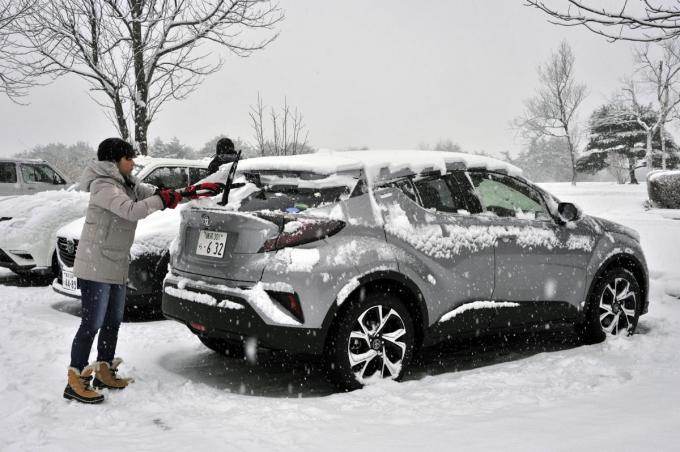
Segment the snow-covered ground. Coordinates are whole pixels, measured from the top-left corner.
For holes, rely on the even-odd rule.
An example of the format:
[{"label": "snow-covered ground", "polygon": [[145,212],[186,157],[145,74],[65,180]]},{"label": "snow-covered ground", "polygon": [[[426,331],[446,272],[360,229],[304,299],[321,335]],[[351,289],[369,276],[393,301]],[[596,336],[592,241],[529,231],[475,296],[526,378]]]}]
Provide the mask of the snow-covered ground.
[{"label": "snow-covered ground", "polygon": [[458,342],[425,351],[402,383],[384,382],[350,393],[334,393],[324,378],[320,362],[261,350],[256,364],[224,358],[203,347],[183,325],[167,321],[127,323],[121,327],[118,354],[126,359],[122,372],[136,376],[137,381],[122,393],[107,393],[106,403],[93,407],[64,401],[61,396],[66,380],[70,343],[78,325],[78,302],[59,296],[46,286],[28,286],[5,270],[0,274],[0,451],[129,450],[264,450],[341,451],[448,450],[680,450],[680,309],[680,289],[680,211],[644,211],[645,186],[621,186],[605,183],[584,183],[572,188],[568,183],[543,185],[562,199],[574,201],[589,213],[620,222],[639,230],[651,272],[651,312],[642,318],[636,335],[591,346],[578,345],[569,331],[546,331],[540,335]]}]

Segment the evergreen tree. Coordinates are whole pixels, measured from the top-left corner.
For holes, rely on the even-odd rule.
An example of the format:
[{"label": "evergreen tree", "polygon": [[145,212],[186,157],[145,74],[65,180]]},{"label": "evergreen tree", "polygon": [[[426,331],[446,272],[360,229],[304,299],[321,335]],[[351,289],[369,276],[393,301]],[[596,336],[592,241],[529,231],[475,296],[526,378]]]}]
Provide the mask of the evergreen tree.
[{"label": "evergreen tree", "polygon": [[[597,109],[591,116],[589,122],[589,141],[585,152],[579,157],[576,167],[579,172],[593,174],[608,167],[615,173],[618,169],[616,162],[621,162],[624,157],[627,161],[628,176],[630,183],[634,184],[638,183],[634,172],[638,160],[645,156],[645,149],[646,133],[636,119],[635,115],[620,105],[614,103],[605,105]],[[672,167],[678,164],[678,149],[672,138],[666,137],[666,151],[670,154],[669,165]],[[652,145],[654,152],[654,161],[661,160],[661,150],[660,135],[658,131],[652,136]],[[656,114],[652,109],[647,108],[645,118],[645,122],[654,122]]]},{"label": "evergreen tree", "polygon": [[165,158],[191,159],[195,158],[195,151],[189,146],[181,143],[177,137],[173,137],[168,143],[157,137],[149,148],[149,155],[153,157]]},{"label": "evergreen tree", "polygon": [[522,150],[517,157],[512,158],[508,152],[504,152],[504,160],[517,166],[523,170],[523,174],[529,179],[535,182],[564,182],[572,180],[572,165],[567,143],[563,138],[553,137],[535,137],[528,142],[528,147]]}]

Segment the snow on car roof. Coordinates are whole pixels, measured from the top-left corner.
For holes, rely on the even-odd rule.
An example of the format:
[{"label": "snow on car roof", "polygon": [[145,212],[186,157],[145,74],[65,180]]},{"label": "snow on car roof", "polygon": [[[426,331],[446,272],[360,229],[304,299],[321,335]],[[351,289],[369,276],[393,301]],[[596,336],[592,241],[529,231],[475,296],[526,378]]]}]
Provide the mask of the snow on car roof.
[{"label": "snow on car roof", "polygon": [[47,161],[43,159],[37,158],[24,158],[6,157],[2,157],[1,159],[0,157],[0,162],[9,162],[30,163],[47,163]]},{"label": "snow on car roof", "polygon": [[339,172],[363,169],[375,179],[381,179],[401,172],[416,173],[430,170],[443,172],[454,167],[462,169],[469,169],[476,168],[499,171],[518,176],[523,172],[518,167],[493,158],[477,155],[439,151],[405,150],[337,151],[322,150],[312,154],[301,154],[289,156],[275,156],[246,159],[239,162],[239,172],[266,170],[283,170],[306,171],[324,174],[331,174]]},{"label": "snow on car roof", "polygon": [[155,165],[180,166],[184,166],[207,167],[210,162],[210,158],[192,159],[163,158],[141,155],[134,158],[136,164],[143,166],[154,164]]}]

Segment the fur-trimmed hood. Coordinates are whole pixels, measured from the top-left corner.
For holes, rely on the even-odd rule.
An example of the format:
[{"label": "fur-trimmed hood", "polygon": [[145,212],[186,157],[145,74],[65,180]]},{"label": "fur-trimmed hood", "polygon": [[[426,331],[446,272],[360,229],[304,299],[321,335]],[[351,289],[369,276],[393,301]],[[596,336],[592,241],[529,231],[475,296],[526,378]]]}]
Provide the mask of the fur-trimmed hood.
[{"label": "fur-trimmed hood", "polygon": [[123,177],[118,168],[115,162],[92,160],[88,164],[81,176],[80,181],[80,189],[87,192],[90,192],[90,187],[93,181],[100,178],[109,178],[114,180],[126,186],[126,178],[128,185],[134,185],[137,183],[137,179],[133,176]]}]

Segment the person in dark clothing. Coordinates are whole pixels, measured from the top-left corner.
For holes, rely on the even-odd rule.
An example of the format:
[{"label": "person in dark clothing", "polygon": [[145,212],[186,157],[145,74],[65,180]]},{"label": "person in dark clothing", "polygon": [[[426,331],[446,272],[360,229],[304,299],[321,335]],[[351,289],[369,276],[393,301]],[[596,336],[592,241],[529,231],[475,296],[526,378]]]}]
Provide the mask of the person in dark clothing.
[{"label": "person in dark clothing", "polygon": [[233,142],[228,138],[221,138],[216,145],[216,155],[210,163],[208,169],[208,175],[212,174],[218,171],[220,166],[224,164],[230,163],[236,160],[236,154]]}]

